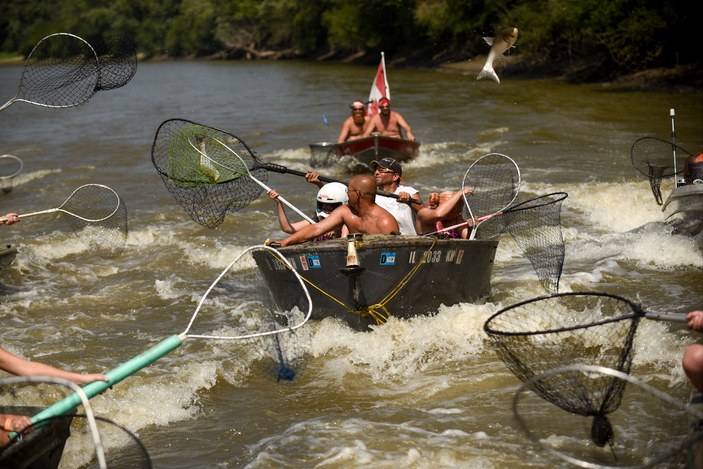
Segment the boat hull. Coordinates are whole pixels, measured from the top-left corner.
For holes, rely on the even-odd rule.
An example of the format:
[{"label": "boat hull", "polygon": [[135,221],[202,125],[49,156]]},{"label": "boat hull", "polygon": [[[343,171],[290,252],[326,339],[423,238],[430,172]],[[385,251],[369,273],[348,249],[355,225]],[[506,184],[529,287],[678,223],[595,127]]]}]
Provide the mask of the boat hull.
[{"label": "boat hull", "polygon": [[687,234],[693,236],[699,235],[703,230],[703,184],[692,184],[680,186],[674,189],[665,202],[662,207],[667,223],[673,227],[676,233]]},{"label": "boat hull", "polygon": [[387,157],[393,158],[400,162],[410,161],[418,156],[420,143],[409,140],[378,135],[373,135],[368,137],[351,140],[342,143],[332,144],[325,142],[310,144],[311,156],[311,165],[315,167],[330,166],[340,164],[352,173],[369,172],[371,161]]},{"label": "boat hull", "polygon": [[[439,239],[416,236],[366,236],[355,243],[358,268],[347,266],[348,244],[346,239],[331,240],[321,243],[308,243],[278,249],[305,280],[313,303],[312,319],[320,320],[329,317],[340,318],[356,330],[369,330],[369,326],[382,323],[386,317],[410,318],[419,315],[428,315],[437,312],[439,306],[478,301],[490,295],[492,270],[498,241]],[[300,295],[300,288],[282,263],[265,251],[255,253],[255,260],[278,307],[286,311],[297,305],[302,311],[308,309],[304,299]]]}]

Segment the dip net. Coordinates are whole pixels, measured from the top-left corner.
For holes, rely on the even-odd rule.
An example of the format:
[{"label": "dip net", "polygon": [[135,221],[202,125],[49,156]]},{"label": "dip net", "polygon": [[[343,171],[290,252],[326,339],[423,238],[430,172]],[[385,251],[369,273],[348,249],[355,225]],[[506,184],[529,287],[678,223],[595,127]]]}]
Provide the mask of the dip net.
[{"label": "dip net", "polygon": [[637,305],[617,296],[597,293],[565,293],[531,299],[508,307],[497,312],[486,321],[484,328],[496,352],[509,369],[534,392],[544,399],[566,411],[593,419],[591,427],[591,441],[600,447],[613,442],[614,434],[608,415],[618,408],[627,382],[607,376],[593,379],[578,375],[566,377],[562,375],[547,376],[539,380],[531,380],[535,376],[566,364],[598,365],[628,374],[631,370],[633,341],[643,312]]},{"label": "dip net", "polygon": [[[254,169],[250,171],[247,166],[253,167],[260,162],[259,157],[241,140],[228,132],[181,119],[171,119],[162,123],[157,131],[152,148],[152,161],[168,191],[194,221],[209,228],[215,228],[221,224],[228,213],[233,213],[245,207],[258,198],[263,190],[248,174],[264,182],[269,178],[266,169]],[[223,141],[226,145],[216,144]]]},{"label": "dip net", "polygon": [[663,202],[660,188],[663,177],[673,176],[683,172],[686,159],[691,153],[669,141],[653,137],[642,137],[634,142],[631,148],[631,160],[634,167],[642,174],[648,177],[653,194],[658,204],[662,205]]},{"label": "dip net", "polygon": [[[530,261],[543,287],[550,293],[557,293],[562,272],[565,250],[561,225],[561,209],[562,203],[569,195],[564,192],[556,192],[525,201],[511,207],[504,213],[503,217],[505,226],[524,254]],[[497,219],[502,217],[493,217]]]},{"label": "dip net", "polygon": [[111,36],[100,37],[95,43],[95,49],[98,56],[100,67],[100,75],[96,87],[96,91],[102,91],[115,89],[126,85],[132,78],[135,74],[137,69],[137,48],[135,43],[132,38],[124,34],[119,33]]}]

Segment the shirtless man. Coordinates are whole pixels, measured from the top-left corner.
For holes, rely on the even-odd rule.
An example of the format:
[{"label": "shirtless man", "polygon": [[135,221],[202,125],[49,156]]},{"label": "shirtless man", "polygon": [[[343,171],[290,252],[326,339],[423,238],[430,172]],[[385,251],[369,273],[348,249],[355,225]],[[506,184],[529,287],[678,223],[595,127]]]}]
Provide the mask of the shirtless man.
[{"label": "shirtless man", "polygon": [[346,225],[351,233],[378,234],[399,234],[399,228],[395,219],[389,212],[375,204],[376,190],[376,181],[370,174],[361,174],[353,177],[348,184],[348,203],[337,208],[326,218],[318,223],[306,226],[280,242],[268,241],[267,244],[279,243],[281,247],[306,242],[331,231],[342,225]]},{"label": "shirtless man", "polygon": [[372,118],[367,123],[362,136],[365,137],[369,136],[374,132],[380,132],[382,136],[386,136],[398,138],[403,138],[401,130],[405,131],[406,137],[404,138],[415,141],[415,138],[410,127],[405,120],[402,115],[390,109],[390,100],[384,97],[379,100],[379,108],[380,112]]},{"label": "shirtless man", "polygon": [[429,206],[421,209],[417,212],[416,226],[418,234],[424,234],[433,233],[440,230],[457,225],[463,225],[443,232],[445,237],[466,239],[468,235],[468,225],[462,216],[463,201],[462,193],[469,195],[473,193],[473,189],[467,186],[463,192],[460,190],[455,192],[449,191],[442,192],[441,194],[433,193],[429,196]]},{"label": "shirtless man", "polygon": [[365,126],[369,119],[367,115],[364,103],[359,100],[354,100],[350,106],[351,110],[351,116],[347,118],[343,124],[341,131],[338,138],[337,143],[342,143],[346,141],[361,138],[363,134]]}]

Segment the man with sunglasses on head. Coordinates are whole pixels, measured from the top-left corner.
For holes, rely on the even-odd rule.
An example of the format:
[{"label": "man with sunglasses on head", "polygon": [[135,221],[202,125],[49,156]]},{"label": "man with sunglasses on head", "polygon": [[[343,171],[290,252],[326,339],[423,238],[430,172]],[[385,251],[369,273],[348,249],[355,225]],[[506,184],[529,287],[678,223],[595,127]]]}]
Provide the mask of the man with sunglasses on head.
[{"label": "man with sunglasses on head", "polygon": [[354,100],[350,106],[351,110],[351,116],[346,119],[343,125],[337,141],[337,143],[342,143],[346,141],[361,138],[363,134],[365,126],[369,119],[366,112],[365,104],[360,100]]},{"label": "man with sunglasses on head", "polygon": [[[416,235],[416,229],[415,224],[417,212],[425,206],[421,199],[418,191],[411,187],[404,185],[401,178],[402,172],[402,167],[398,161],[390,157],[386,157],[377,161],[375,160],[370,163],[370,167],[374,172],[374,178],[379,189],[398,195],[397,199],[378,195],[375,202],[392,214],[397,220],[402,235]],[[414,199],[420,203],[411,203],[411,199]]]},{"label": "man with sunglasses on head", "polygon": [[[398,138],[404,138],[414,141],[415,138],[410,127],[401,114],[390,110],[390,100],[383,96],[379,101],[379,113],[372,117],[366,125],[362,137],[367,137],[376,131],[383,136]],[[402,134],[403,130],[405,133],[405,138]]]}]

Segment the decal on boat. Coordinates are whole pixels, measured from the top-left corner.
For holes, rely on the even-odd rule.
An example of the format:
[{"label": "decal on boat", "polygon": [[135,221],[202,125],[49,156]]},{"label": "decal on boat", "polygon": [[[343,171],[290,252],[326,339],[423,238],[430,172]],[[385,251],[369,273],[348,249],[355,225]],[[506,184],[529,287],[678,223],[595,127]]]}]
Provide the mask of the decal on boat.
[{"label": "decal on boat", "polygon": [[[464,253],[464,249],[449,249],[445,251],[439,250],[430,252],[427,256],[425,260],[426,263],[438,263],[443,262],[461,264]],[[425,254],[425,251],[413,250],[409,252],[408,264],[415,264],[420,261]]]},{"label": "decal on boat", "polygon": [[395,265],[396,261],[396,253],[394,252],[381,252],[380,257],[380,265],[384,266],[385,265]]}]

